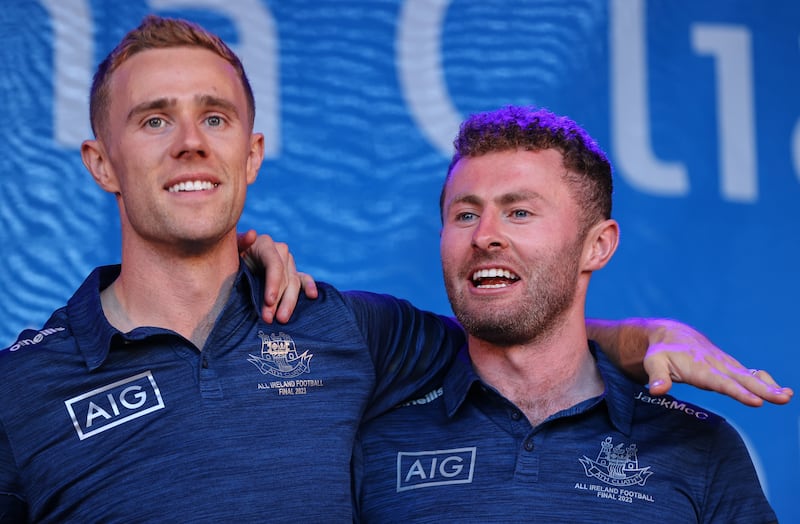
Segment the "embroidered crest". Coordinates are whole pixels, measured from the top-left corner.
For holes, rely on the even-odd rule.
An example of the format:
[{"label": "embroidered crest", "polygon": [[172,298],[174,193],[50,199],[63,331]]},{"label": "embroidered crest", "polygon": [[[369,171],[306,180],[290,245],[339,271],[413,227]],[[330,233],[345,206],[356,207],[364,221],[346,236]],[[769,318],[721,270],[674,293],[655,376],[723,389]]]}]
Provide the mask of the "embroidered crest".
[{"label": "embroidered crest", "polygon": [[250,354],[248,361],[254,364],[263,374],[283,378],[293,378],[310,371],[309,363],[313,355],[306,351],[299,355],[294,342],[290,336],[282,332],[275,334],[266,334],[260,330],[258,335],[262,342],[260,357]]},{"label": "embroidered crest", "polygon": [[640,469],[637,454],[637,448],[634,443],[626,447],[621,443],[614,446],[612,442],[612,437],[608,436],[601,444],[601,449],[595,461],[585,456],[579,459],[585,470],[586,476],[596,478],[602,482],[613,486],[622,487],[636,485],[644,485],[647,479],[652,473],[649,466]]}]

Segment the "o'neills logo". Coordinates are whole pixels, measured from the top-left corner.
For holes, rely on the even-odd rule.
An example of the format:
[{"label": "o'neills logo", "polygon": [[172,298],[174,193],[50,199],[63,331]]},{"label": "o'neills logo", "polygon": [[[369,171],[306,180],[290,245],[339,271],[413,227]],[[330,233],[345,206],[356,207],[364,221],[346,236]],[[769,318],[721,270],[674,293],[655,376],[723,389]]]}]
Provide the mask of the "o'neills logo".
[{"label": "o'neills logo", "polygon": [[639,468],[636,445],[632,444],[626,447],[621,443],[614,446],[612,442],[612,437],[608,436],[601,444],[601,449],[596,458],[593,460],[585,456],[579,459],[585,470],[586,476],[596,478],[606,484],[618,487],[623,487],[637,485],[644,485],[648,477],[652,474],[649,467]]},{"label": "o'neills logo", "polygon": [[62,327],[57,327],[53,328],[50,328],[39,331],[32,339],[20,339],[15,342],[15,344],[9,347],[9,351],[16,351],[23,347],[24,347],[41,343],[47,336],[66,330]]},{"label": "o'neills logo", "polygon": [[428,393],[424,397],[417,399],[411,400],[404,403],[400,404],[401,407],[406,407],[416,405],[423,405],[431,402],[435,400],[443,395],[443,389],[444,388],[440,387]]},{"label": "o'neills logo", "polygon": [[310,371],[309,364],[313,356],[306,351],[299,355],[294,342],[290,336],[282,332],[268,335],[259,330],[258,335],[262,342],[260,357],[250,354],[248,361],[254,364],[263,374],[283,378],[293,378]]}]

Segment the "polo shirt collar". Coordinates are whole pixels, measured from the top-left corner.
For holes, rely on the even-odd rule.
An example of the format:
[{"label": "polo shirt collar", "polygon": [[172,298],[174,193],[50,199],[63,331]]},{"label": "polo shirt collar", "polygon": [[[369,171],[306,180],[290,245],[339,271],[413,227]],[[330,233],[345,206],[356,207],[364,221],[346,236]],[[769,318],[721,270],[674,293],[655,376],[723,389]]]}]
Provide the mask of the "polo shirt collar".
[{"label": "polo shirt collar", "polygon": [[481,380],[473,368],[466,343],[459,351],[446,374],[443,383],[443,400],[448,417],[453,417],[465,400],[473,384],[480,384]]},{"label": "polo shirt collar", "polygon": [[642,387],[626,377],[608,358],[594,341],[590,341],[590,348],[597,361],[598,369],[605,384],[605,390],[603,397],[612,423],[619,432],[628,436],[631,434],[634,414],[635,405],[633,400]]},{"label": "polo shirt collar", "polygon": [[[600,349],[594,341],[589,341],[589,348],[597,362],[598,369],[605,384],[605,391],[599,398],[608,411],[610,420],[617,430],[626,435],[630,435],[634,412],[634,404],[632,400],[641,387],[628,379],[614,366]],[[494,390],[495,389],[483,383],[473,367],[466,344],[459,352],[445,376],[443,384],[444,388],[443,399],[448,417],[453,417],[465,401],[474,384]],[[595,407],[598,402],[583,404],[581,411]]]},{"label": "polo shirt collar", "polygon": [[[153,334],[165,332],[163,328],[145,327],[137,328],[127,333],[122,333],[109,323],[103,311],[100,299],[100,292],[111,284],[119,276],[121,265],[111,265],[95,268],[68,301],[66,307],[69,324],[79,349],[89,370],[95,370],[105,362],[111,349],[130,342],[142,340]],[[234,282],[233,295],[246,296],[249,304],[259,317],[263,300],[263,282],[252,274],[244,263],[240,260],[240,266]]]},{"label": "polo shirt collar", "polygon": [[93,270],[71,298],[67,302],[67,316],[79,350],[83,356],[87,367],[91,370],[98,368],[106,358],[112,341],[120,333],[108,321],[103,312],[100,300],[100,291],[106,288],[118,277],[121,265],[99,267]]}]

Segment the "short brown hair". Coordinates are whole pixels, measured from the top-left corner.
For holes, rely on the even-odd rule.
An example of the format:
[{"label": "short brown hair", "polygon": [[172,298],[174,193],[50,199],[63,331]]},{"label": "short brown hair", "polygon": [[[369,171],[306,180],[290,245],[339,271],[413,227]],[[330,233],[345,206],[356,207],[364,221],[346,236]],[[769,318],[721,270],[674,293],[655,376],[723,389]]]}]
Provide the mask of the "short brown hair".
[{"label": "short brown hair", "polygon": [[496,110],[472,115],[461,124],[459,132],[454,141],[455,152],[450,164],[440,198],[440,209],[443,217],[445,192],[453,167],[461,158],[480,156],[487,153],[514,150],[538,151],[555,148],[562,154],[563,164],[566,169],[565,178],[570,183],[573,193],[584,212],[583,221],[585,229],[598,221],[611,217],[613,183],[611,166],[605,154],[587,132],[567,117],[560,116],[541,108],[518,106],[509,106]]},{"label": "short brown hair", "polygon": [[155,15],[147,15],[137,28],[127,33],[119,43],[99,65],[93,79],[90,95],[90,118],[93,131],[96,137],[104,127],[109,104],[109,92],[108,85],[111,74],[133,55],[146,50],[179,47],[198,47],[210,50],[231,64],[241,79],[247,100],[250,125],[253,126],[255,115],[255,102],[253,92],[240,59],[220,38],[194,23],[185,20],[160,17]]}]

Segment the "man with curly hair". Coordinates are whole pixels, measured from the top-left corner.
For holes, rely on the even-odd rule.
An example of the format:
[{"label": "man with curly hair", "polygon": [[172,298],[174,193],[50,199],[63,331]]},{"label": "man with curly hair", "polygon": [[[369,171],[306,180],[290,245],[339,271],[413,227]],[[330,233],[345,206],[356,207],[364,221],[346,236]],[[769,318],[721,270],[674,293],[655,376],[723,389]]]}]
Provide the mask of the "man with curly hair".
[{"label": "man with curly hair", "polygon": [[446,375],[429,393],[363,425],[354,453],[355,509],[361,522],[624,522],[628,521],[750,523],[776,521],[742,439],[728,422],[707,410],[666,396],[658,397],[618,372],[587,334],[583,309],[591,274],[605,266],[618,246],[619,226],[612,218],[612,168],[602,150],[576,122],[542,109],[513,106],[472,116],[462,124],[441,196],[441,255],[447,293],[455,314],[468,333],[468,341]]}]

